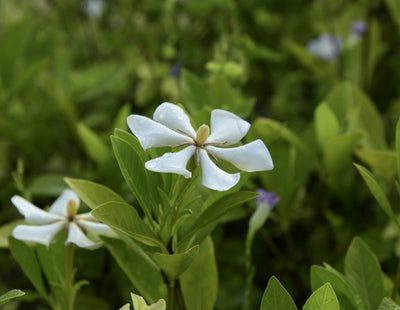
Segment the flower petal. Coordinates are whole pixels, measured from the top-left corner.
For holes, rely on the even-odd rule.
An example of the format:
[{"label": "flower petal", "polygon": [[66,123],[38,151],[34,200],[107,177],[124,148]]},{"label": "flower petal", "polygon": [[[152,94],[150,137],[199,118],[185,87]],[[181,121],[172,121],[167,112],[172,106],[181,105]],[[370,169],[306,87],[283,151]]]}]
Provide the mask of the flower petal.
[{"label": "flower petal", "polygon": [[168,152],[164,154],[160,157],[147,161],[145,164],[146,169],[157,172],[170,173],[174,173],[182,175],[186,178],[190,178],[192,173],[185,168],[189,160],[193,155],[195,150],[195,146],[188,146],[180,151],[173,153]]},{"label": "flower petal", "polygon": [[200,159],[202,167],[202,185],[211,189],[219,191],[225,191],[237,184],[240,178],[240,174],[238,173],[234,174],[230,174],[222,170],[213,163],[204,149],[200,149]]},{"label": "flower petal", "polygon": [[63,191],[63,192],[53,203],[50,207],[49,212],[49,213],[54,214],[65,216],[67,216],[67,206],[69,201],[71,200],[75,201],[76,204],[79,209],[79,205],[80,201],[79,198],[75,192],[69,189],[67,189]]},{"label": "flower petal", "polygon": [[48,224],[58,220],[63,219],[61,217],[47,212],[37,207],[25,199],[20,196],[16,195],[11,198],[12,202],[18,210],[25,218],[26,222],[30,224]]},{"label": "flower petal", "polygon": [[153,119],[158,122],[177,132],[182,131],[194,137],[197,135],[191,124],[190,119],[183,109],[177,105],[167,102],[165,102],[158,106],[153,115]]},{"label": "flower petal", "polygon": [[270,154],[267,148],[263,142],[259,139],[257,140],[239,147],[229,148],[220,148],[211,146],[207,146],[207,150],[217,157],[221,158],[232,163],[238,168],[242,170],[250,172],[256,171],[273,170],[273,162]]},{"label": "flower petal", "polygon": [[250,127],[250,123],[242,119],[236,115],[230,112],[220,109],[216,109],[211,112],[211,133],[206,142],[207,143],[224,143],[224,145],[231,145],[236,143],[240,141],[247,133]]},{"label": "flower petal", "polygon": [[91,231],[95,233],[100,235],[104,235],[108,233],[110,231],[110,227],[107,225],[102,223],[91,221],[83,220],[78,217],[80,216],[77,216],[77,223],[83,228],[88,231]]},{"label": "flower petal", "polygon": [[171,146],[177,146],[186,143],[194,142],[191,138],[183,134],[177,132],[169,128],[164,125],[150,119],[146,117],[138,115],[130,115],[127,120],[128,125],[133,134],[137,137],[144,150],[154,147]]},{"label": "flower petal", "polygon": [[65,240],[65,244],[72,243],[73,243],[82,248],[93,249],[98,247],[102,244],[100,243],[96,243],[87,238],[83,232],[78,226],[78,225],[72,222],[71,222],[69,226],[68,233],[68,237],[66,241]]},{"label": "flower petal", "polygon": [[59,221],[54,223],[46,225],[39,226],[19,225],[15,227],[12,233],[13,237],[16,239],[30,242],[34,242],[49,246],[50,242],[54,239],[55,235],[64,227],[66,221]]}]

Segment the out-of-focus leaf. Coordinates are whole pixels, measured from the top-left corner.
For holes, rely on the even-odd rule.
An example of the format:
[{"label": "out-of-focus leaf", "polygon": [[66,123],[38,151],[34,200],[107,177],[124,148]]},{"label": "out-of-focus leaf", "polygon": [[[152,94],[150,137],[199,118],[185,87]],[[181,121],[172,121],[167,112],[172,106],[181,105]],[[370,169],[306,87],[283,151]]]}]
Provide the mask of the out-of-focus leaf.
[{"label": "out-of-focus leaf", "polygon": [[392,151],[384,150],[360,149],[354,153],[360,158],[360,160],[368,165],[372,170],[374,174],[384,179],[388,183],[392,181],[396,174],[397,170],[397,162],[396,153]]},{"label": "out-of-focus leaf", "polygon": [[124,129],[124,130],[127,129],[127,118],[130,114],[130,105],[128,104],[126,104],[122,106],[118,112],[118,113],[114,121],[114,126],[115,128]]},{"label": "out-of-focus leaf", "polygon": [[25,223],[25,221],[23,220],[16,220],[18,221],[14,221],[1,226],[0,229],[0,248],[8,248],[9,244],[8,242],[8,238],[12,235],[12,232],[15,227],[15,226]]},{"label": "out-of-focus leaf", "polygon": [[110,158],[111,154],[109,149],[102,139],[84,124],[79,122],[77,126],[78,133],[83,144],[85,150],[88,156],[99,165],[103,164]]},{"label": "out-of-focus leaf", "polygon": [[385,0],[385,2],[389,9],[389,11],[392,17],[396,23],[399,29],[400,29],[400,2],[396,0]]},{"label": "out-of-focus leaf", "polygon": [[64,180],[64,176],[52,174],[42,175],[35,178],[29,185],[26,190],[30,194],[34,196],[52,196],[52,197],[60,195],[66,187]]},{"label": "out-of-focus leaf", "polygon": [[0,296],[0,305],[2,305],[14,299],[25,295],[25,292],[22,291],[17,289],[13,289],[4,294]]},{"label": "out-of-focus leaf", "polygon": [[321,103],[316,109],[314,115],[315,123],[315,127],[316,133],[320,146],[324,146],[327,141],[335,136],[339,134],[339,124],[337,119],[335,115],[330,108],[326,103]]},{"label": "out-of-focus leaf", "polygon": [[180,82],[181,100],[185,105],[191,114],[193,113],[210,103],[210,101],[208,97],[207,90],[202,80],[196,76],[185,69],[181,71]]},{"label": "out-of-focus leaf", "polygon": [[396,304],[393,300],[387,297],[384,297],[380,305],[378,310],[400,310],[400,306]]}]

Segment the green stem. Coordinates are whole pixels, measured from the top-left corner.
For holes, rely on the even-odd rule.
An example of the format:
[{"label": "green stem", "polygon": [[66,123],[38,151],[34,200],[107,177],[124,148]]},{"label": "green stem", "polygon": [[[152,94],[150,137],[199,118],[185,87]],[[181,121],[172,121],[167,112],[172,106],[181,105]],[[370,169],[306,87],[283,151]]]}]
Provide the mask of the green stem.
[{"label": "green stem", "polygon": [[168,292],[167,309],[170,310],[174,310],[175,298],[175,280],[171,280],[171,282],[169,282],[168,288]]},{"label": "green stem", "polygon": [[74,295],[72,291],[73,284],[74,280],[74,255],[75,245],[73,244],[68,244],[67,249],[66,269],[65,284],[65,298],[66,302],[65,309],[68,310],[73,310],[74,308]]},{"label": "green stem", "polygon": [[397,266],[396,276],[395,276],[393,288],[392,293],[392,299],[395,299],[397,293],[398,293],[400,286],[400,259]]}]

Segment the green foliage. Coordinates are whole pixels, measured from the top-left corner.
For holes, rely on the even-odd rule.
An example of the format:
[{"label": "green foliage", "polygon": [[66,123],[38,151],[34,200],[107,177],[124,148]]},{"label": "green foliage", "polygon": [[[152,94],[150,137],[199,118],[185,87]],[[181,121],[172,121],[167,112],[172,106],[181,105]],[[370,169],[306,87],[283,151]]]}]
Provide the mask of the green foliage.
[{"label": "green foliage", "polygon": [[272,276],[269,280],[262,299],[260,310],[298,310],[290,295],[282,285],[276,277]]},{"label": "green foliage", "polygon": [[306,302],[302,310],[340,310],[340,306],[338,300],[332,287],[329,283],[327,283],[315,291],[313,293]]},{"label": "green foliage", "polygon": [[14,299],[25,295],[25,292],[22,291],[17,289],[12,289],[14,290],[11,290],[6,293],[1,295],[0,298],[0,305],[2,305]]}]

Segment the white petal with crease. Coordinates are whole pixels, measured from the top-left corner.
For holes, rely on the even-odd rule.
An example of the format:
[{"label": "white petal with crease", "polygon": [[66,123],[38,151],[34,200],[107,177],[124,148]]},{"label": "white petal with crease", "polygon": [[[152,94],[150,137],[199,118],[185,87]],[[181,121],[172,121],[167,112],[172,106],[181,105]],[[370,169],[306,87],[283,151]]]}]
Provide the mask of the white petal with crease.
[{"label": "white petal with crease", "polygon": [[218,157],[230,162],[240,169],[249,172],[269,170],[273,169],[273,162],[270,154],[267,148],[263,142],[259,139],[257,140],[239,147],[231,148],[221,148],[210,146],[206,147],[212,154]]},{"label": "white petal with crease", "polygon": [[164,154],[160,157],[147,161],[145,164],[146,169],[157,172],[170,173],[174,173],[182,175],[186,178],[190,178],[192,173],[185,168],[189,160],[193,155],[195,150],[195,146],[188,146],[182,150],[174,153],[169,152]]},{"label": "white petal with crease", "polygon": [[206,151],[202,149],[200,152],[200,158],[202,169],[202,185],[214,190],[220,191],[224,191],[229,189],[238,183],[240,177],[239,173],[234,174],[230,174],[222,170],[213,163],[209,157]]},{"label": "white petal with crease", "polygon": [[68,233],[68,237],[66,241],[65,240],[65,244],[72,243],[73,243],[80,247],[89,249],[93,249],[98,247],[102,244],[100,243],[96,243],[87,238],[80,228],[75,223],[71,222],[69,226]]},{"label": "white petal with crease", "polygon": [[108,233],[110,230],[109,226],[106,225],[106,224],[95,222],[84,220],[82,220],[78,218],[77,221],[79,225],[85,229],[85,230],[94,232],[95,233],[100,235],[104,235]]},{"label": "white petal with crease", "polygon": [[41,243],[42,244],[48,246],[58,232],[64,227],[65,223],[64,221],[58,221],[58,222],[46,225],[39,226],[19,225],[15,227],[12,233],[13,237],[16,239],[31,242]]},{"label": "white petal with crease", "polygon": [[58,220],[62,219],[62,217],[49,213],[37,207],[25,199],[20,196],[16,195],[11,198],[12,202],[18,210],[25,218],[26,222],[30,224],[48,224]]},{"label": "white petal with crease", "polygon": [[216,109],[211,112],[211,133],[206,142],[207,143],[222,143],[227,142],[223,145],[231,145],[236,143],[240,141],[247,133],[250,127],[250,123],[242,119],[236,115],[230,112],[224,110]]},{"label": "white petal with crease", "polygon": [[153,119],[158,122],[162,124],[175,131],[179,131],[180,130],[194,137],[197,135],[191,124],[190,119],[183,109],[177,105],[167,102],[165,102],[158,106],[153,115]]},{"label": "white petal with crease", "polygon": [[152,120],[149,118],[138,115],[130,115],[127,120],[128,125],[133,134],[137,137],[144,150],[154,147],[171,146],[177,146],[184,143],[193,142],[193,140],[189,137],[174,131],[170,129],[164,125]]},{"label": "white petal with crease", "polygon": [[63,192],[51,206],[49,210],[50,213],[60,215],[66,216],[67,214],[67,206],[69,201],[72,200],[76,202],[77,207],[79,207],[80,200],[79,199],[75,192],[69,189],[67,189],[63,191]]}]

